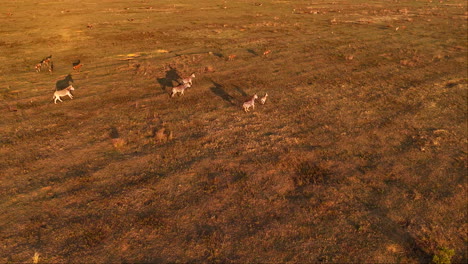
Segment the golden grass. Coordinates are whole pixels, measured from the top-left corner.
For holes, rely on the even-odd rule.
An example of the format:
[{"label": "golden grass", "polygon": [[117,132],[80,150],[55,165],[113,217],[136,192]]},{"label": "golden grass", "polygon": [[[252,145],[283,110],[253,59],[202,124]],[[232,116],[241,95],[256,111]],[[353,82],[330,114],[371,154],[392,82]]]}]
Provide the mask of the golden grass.
[{"label": "golden grass", "polygon": [[[454,262],[466,262],[466,146],[467,80],[466,67],[466,3],[457,0],[447,3],[417,1],[381,2],[343,1],[332,2],[268,1],[258,4],[234,0],[221,5],[210,1],[184,2],[159,1],[157,6],[148,2],[46,2],[38,9],[31,0],[20,6],[7,2],[0,7],[0,19],[5,36],[0,45],[10,56],[0,56],[0,101],[0,201],[0,262],[29,262],[34,251],[36,263],[81,262],[170,263],[174,262],[299,263],[331,262],[336,263],[423,263],[431,261],[440,248],[455,249]],[[75,99],[55,106],[51,100],[55,82],[72,71],[72,62],[78,59],[86,65],[82,72],[73,73]],[[194,71],[197,77],[183,96],[170,98],[170,88]],[[269,92],[268,102],[245,114],[241,104],[252,95]],[[33,71],[36,61],[53,53],[55,73]]]}]

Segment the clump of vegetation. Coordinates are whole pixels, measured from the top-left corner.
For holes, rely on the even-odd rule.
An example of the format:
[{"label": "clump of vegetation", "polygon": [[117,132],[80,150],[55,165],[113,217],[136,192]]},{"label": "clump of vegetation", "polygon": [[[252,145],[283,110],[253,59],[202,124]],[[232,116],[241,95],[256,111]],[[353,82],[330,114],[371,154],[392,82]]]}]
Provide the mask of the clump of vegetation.
[{"label": "clump of vegetation", "polygon": [[233,182],[236,182],[246,180],[248,177],[248,173],[246,171],[239,169],[232,171],[232,178]]},{"label": "clump of vegetation", "polygon": [[292,177],[295,186],[298,187],[309,185],[314,185],[321,184],[329,182],[331,174],[329,170],[323,167],[319,164],[313,161],[305,161],[297,165],[296,172]]},{"label": "clump of vegetation", "polygon": [[440,248],[438,252],[434,255],[433,259],[433,263],[438,264],[450,264],[451,262],[452,257],[455,255],[455,251],[452,249],[450,249],[443,247],[441,248]]}]

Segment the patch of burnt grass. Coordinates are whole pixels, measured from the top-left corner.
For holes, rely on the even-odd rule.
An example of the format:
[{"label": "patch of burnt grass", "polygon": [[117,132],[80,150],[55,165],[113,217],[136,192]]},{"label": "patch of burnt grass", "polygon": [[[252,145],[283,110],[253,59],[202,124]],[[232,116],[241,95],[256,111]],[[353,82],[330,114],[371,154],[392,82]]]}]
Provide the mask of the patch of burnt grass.
[{"label": "patch of burnt grass", "polygon": [[296,165],[295,172],[292,176],[292,178],[295,187],[302,187],[312,185],[319,185],[332,183],[336,181],[333,173],[328,169],[324,167],[319,163],[314,161],[304,161]]}]

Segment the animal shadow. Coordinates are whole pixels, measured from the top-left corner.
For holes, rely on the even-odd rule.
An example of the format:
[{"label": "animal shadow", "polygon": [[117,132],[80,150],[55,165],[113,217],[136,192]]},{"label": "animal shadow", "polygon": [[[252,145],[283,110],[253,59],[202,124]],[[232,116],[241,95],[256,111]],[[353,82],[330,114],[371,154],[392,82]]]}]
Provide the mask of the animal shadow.
[{"label": "animal shadow", "polygon": [[247,49],[248,52],[256,56],[260,55],[255,51],[251,49]]},{"label": "animal shadow", "polygon": [[165,72],[165,77],[163,78],[158,78],[156,79],[159,84],[161,85],[161,89],[164,91],[166,91],[166,87],[173,87],[173,81],[175,81],[180,84],[178,80],[181,79],[180,75],[178,74],[176,69],[171,67],[170,68],[170,69]]},{"label": "animal shadow", "polygon": [[234,86],[236,90],[236,91],[240,93],[243,97],[247,97],[248,95],[243,89],[236,85]]},{"label": "animal shadow", "polygon": [[228,102],[233,105],[236,104],[232,101],[234,101],[234,97],[233,97],[226,92],[221,84],[220,84],[213,81],[212,82],[214,86],[209,89],[213,92],[213,93],[221,98],[225,101]]},{"label": "animal shadow", "polygon": [[223,54],[217,52],[213,52],[212,54],[217,57],[222,58],[223,58]]},{"label": "animal shadow", "polygon": [[70,85],[70,81],[71,82],[73,83],[74,81],[71,74],[69,74],[62,80],[60,80],[56,82],[56,90],[62,90],[66,88]]}]

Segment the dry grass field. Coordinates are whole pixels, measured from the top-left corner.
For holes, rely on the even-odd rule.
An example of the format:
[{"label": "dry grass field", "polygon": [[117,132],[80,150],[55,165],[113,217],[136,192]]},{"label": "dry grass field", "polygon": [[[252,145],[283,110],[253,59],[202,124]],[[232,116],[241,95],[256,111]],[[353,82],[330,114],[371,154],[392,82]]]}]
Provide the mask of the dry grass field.
[{"label": "dry grass field", "polygon": [[[299,0],[219,1],[159,0],[11,1],[0,4],[0,223],[0,263],[404,263],[430,263],[453,249],[452,263],[468,262],[467,184],[467,2],[463,0]],[[72,73],[75,98],[54,104],[52,98],[56,83]],[[170,98],[171,87],[193,72],[196,76],[184,95]],[[242,110],[242,103],[256,93],[261,97],[268,91],[268,101],[247,113]],[[35,72],[35,64],[51,54],[55,71]],[[83,64],[79,72],[71,67],[76,59]]]}]

